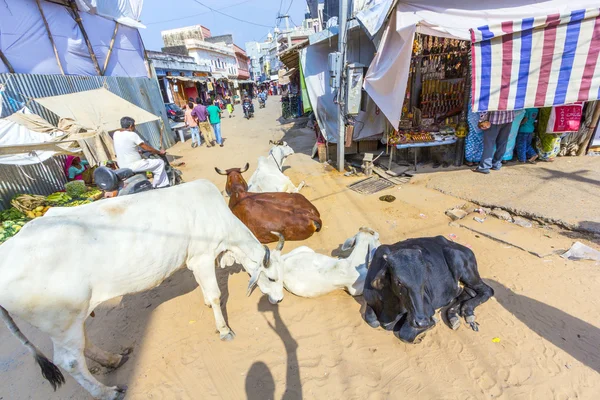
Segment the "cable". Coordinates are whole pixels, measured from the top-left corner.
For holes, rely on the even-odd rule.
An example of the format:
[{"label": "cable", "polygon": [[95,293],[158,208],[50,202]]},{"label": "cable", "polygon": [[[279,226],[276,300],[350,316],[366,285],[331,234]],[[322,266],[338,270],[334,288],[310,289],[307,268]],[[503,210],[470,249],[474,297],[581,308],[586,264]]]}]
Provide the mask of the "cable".
[{"label": "cable", "polygon": [[273,28],[270,26],[264,25],[241,19],[228,14],[223,13],[204,4],[197,0],[193,0],[197,3],[203,6],[216,13],[226,16],[235,20],[257,26],[269,28]]},{"label": "cable", "polygon": [[[184,17],[171,19],[167,20],[155,21],[153,22],[145,23],[146,26],[151,25],[159,24],[161,23],[177,21],[190,18],[195,17],[202,15],[209,14],[210,12],[209,10],[208,12],[204,12],[196,14],[190,15]],[[220,8],[219,10],[221,10],[229,8],[253,1],[254,0],[246,0],[231,5]]]},{"label": "cable", "polygon": [[288,15],[291,8],[294,2],[294,0],[291,0],[290,4],[286,12],[286,15]]}]

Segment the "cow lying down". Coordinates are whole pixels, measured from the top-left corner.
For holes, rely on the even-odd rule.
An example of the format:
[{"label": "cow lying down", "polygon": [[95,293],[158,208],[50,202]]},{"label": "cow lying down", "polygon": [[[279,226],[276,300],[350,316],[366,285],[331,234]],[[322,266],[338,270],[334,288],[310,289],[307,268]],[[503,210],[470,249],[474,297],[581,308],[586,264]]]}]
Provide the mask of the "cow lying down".
[{"label": "cow lying down", "polygon": [[[346,258],[335,258],[320,254],[305,246],[295,249],[289,253],[281,256],[283,261],[279,265],[283,264],[283,284],[286,289],[295,295],[308,298],[321,296],[336,290],[344,289],[353,296],[358,296],[362,294],[369,264],[376,250],[380,244],[378,233],[368,228],[362,227],[357,234],[345,241],[341,249],[345,251],[352,249],[352,253]],[[283,238],[280,234],[280,243],[276,250],[281,250],[283,246]]]},{"label": "cow lying down", "polygon": [[248,192],[260,193],[273,192],[299,193],[302,188],[305,184],[304,180],[296,187],[289,178],[282,172],[284,163],[287,157],[294,154],[294,150],[284,141],[276,141],[278,142],[269,141],[273,145],[267,157],[259,157],[256,170],[248,182]]},{"label": "cow lying down", "polygon": [[367,304],[365,315],[366,322],[373,327],[381,326],[392,331],[403,342],[413,343],[417,337],[435,325],[434,316],[437,309],[448,306],[447,317],[452,329],[457,329],[460,324],[459,316],[463,316],[475,331],[479,330],[474,313],[475,308],[489,299],[494,294],[493,289],[484,283],[479,275],[474,253],[466,247],[440,237],[410,239],[391,245],[383,245],[378,248],[368,271],[363,294]]}]

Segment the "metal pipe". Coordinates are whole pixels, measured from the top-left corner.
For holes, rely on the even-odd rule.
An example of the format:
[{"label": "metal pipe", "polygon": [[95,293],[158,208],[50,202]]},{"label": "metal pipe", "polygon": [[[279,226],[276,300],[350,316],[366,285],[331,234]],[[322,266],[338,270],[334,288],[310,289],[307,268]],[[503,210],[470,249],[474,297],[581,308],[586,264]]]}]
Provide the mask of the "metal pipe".
[{"label": "metal pipe", "polygon": [[340,0],[339,5],[339,19],[338,50],[340,54],[340,68],[338,72],[339,81],[338,96],[339,113],[338,114],[338,123],[337,164],[338,171],[343,172],[345,165],[344,161],[345,153],[345,115],[344,84],[344,73],[346,61],[346,43],[347,27],[348,5],[348,0]]}]

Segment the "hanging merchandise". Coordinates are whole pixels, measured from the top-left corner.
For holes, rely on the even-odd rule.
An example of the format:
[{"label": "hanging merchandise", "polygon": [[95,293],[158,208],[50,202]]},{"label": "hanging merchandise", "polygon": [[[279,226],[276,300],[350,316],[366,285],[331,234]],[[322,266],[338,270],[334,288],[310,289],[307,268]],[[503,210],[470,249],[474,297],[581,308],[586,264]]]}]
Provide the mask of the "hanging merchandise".
[{"label": "hanging merchandise", "polygon": [[572,105],[557,106],[553,107],[549,119],[546,133],[555,133],[576,132],[579,130],[582,117],[583,103],[570,104]]},{"label": "hanging merchandise", "polygon": [[207,88],[209,92],[213,91],[214,90],[213,83],[211,82],[207,82]]}]

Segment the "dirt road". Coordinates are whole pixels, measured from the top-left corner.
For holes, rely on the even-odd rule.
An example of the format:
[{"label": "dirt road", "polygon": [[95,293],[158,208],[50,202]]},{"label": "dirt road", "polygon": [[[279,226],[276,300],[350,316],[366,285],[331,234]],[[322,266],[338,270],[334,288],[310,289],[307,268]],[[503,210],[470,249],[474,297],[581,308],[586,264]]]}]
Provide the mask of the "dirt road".
[{"label": "dirt road", "polygon": [[[267,155],[270,139],[284,138],[298,153],[288,158],[286,174],[296,183],[305,180],[308,186],[301,192],[317,206],[325,223],[322,231],[303,243],[287,243],[284,252],[304,244],[326,254],[338,254],[342,242],[364,225],[379,231],[382,243],[392,243],[413,236],[445,235],[472,247],[478,258],[481,276],[495,289],[496,297],[478,308],[479,333],[462,326],[456,333],[439,323],[418,346],[402,344],[391,333],[369,328],[360,316],[361,300],[340,291],[317,299],[301,299],[288,293],[281,304],[272,307],[256,290],[249,298],[245,297],[248,276],[233,269],[217,271],[226,305],[226,317],[237,336],[233,342],[219,342],[212,311],[204,306],[202,296],[190,272],[181,271],[154,290],[113,300],[96,310],[96,317],[88,320],[88,337],[101,347],[114,353],[131,346],[135,348],[128,363],[110,374],[89,362],[99,380],[107,384],[128,384],[128,399],[416,399],[597,399],[600,393],[600,269],[591,262],[570,262],[555,256],[542,259],[449,225],[444,210],[463,202],[415,183],[370,196],[358,195],[345,187],[354,181],[310,159],[313,138],[309,133],[279,123],[278,97],[270,97],[266,110],[257,110],[255,119],[247,122],[239,115],[222,123],[226,147],[190,149],[189,141],[169,151],[182,159],[186,181],[205,177],[224,189],[224,178],[216,174],[213,167],[227,168],[251,164],[248,178],[255,168],[258,155]],[[0,399],[86,399],[90,396],[68,376],[66,385],[54,394],[30,356],[5,329],[0,327]],[[47,354],[53,353],[49,337],[18,320],[26,335]],[[387,204],[377,199],[382,194],[392,194],[399,199]],[[557,236],[557,249],[565,240]]]}]

